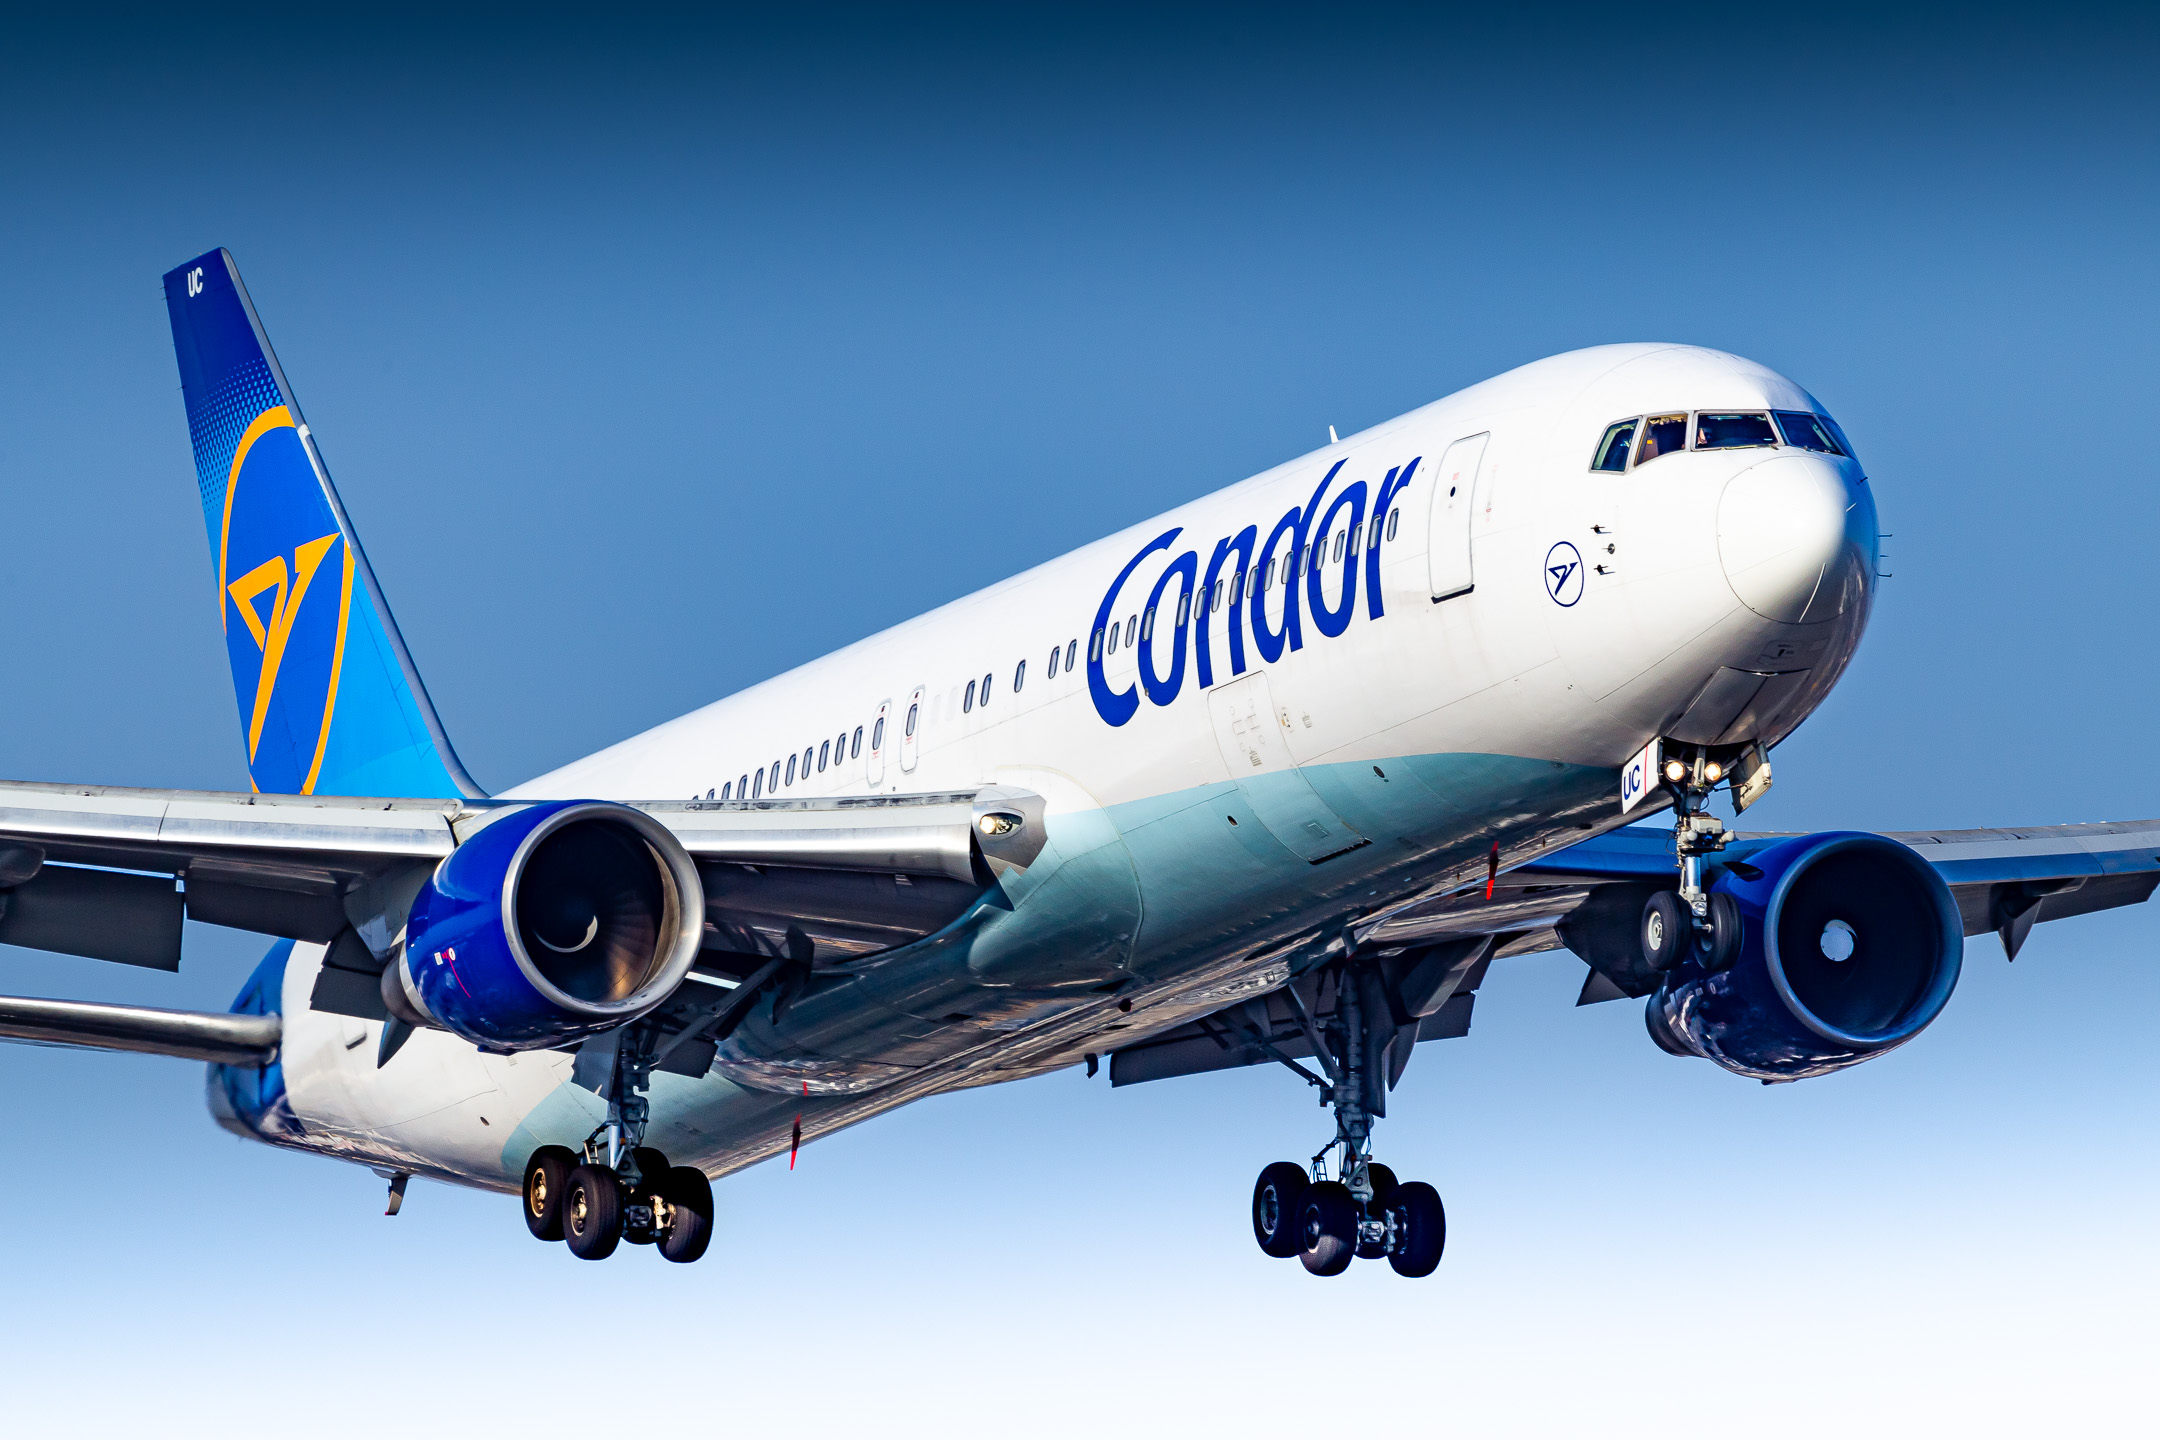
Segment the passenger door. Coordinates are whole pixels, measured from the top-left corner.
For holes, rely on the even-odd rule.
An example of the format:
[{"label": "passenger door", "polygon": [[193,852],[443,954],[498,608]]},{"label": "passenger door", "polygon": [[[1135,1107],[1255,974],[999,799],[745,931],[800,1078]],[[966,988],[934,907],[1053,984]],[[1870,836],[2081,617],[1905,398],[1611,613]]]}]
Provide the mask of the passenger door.
[{"label": "passenger door", "polygon": [[1480,485],[1481,463],[1490,432],[1460,439],[1449,447],[1434,474],[1428,556],[1432,599],[1436,601],[1469,592],[1474,586],[1471,531],[1472,514],[1482,499]]},{"label": "passenger door", "polygon": [[871,788],[883,783],[885,772],[885,747],[888,737],[886,733],[893,702],[886,699],[878,704],[870,727],[868,751],[865,758],[865,774],[867,783]]},{"label": "passenger door", "polygon": [[899,746],[899,765],[902,772],[912,772],[916,766],[919,749],[919,736],[924,717],[925,686],[916,686],[906,701],[906,709],[902,719]]},{"label": "passenger door", "polygon": [[1265,674],[1256,672],[1208,692],[1209,711],[1223,757],[1251,812],[1288,850],[1311,863],[1362,845],[1366,841],[1323,801],[1294,762],[1284,733],[1282,714],[1274,705]]}]

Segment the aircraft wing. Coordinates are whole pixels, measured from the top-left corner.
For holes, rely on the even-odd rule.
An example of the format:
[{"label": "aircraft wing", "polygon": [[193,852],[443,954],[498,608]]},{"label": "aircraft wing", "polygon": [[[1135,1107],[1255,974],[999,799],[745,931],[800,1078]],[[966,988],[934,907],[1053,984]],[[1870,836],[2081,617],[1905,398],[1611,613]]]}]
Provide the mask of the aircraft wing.
[{"label": "aircraft wing", "polygon": [[[1669,829],[1638,826],[1613,831],[1500,874],[1488,889],[1486,879],[1382,913],[1357,928],[1358,948],[1376,953],[1401,1030],[1390,1052],[1391,1086],[1416,1042],[1467,1035],[1478,984],[1493,959],[1566,947],[1587,956],[1601,952],[1598,941],[1627,943],[1650,890],[1670,887],[1677,875]],[[1994,931],[2013,961],[2034,924],[2144,902],[2160,884],[2160,819],[1983,830],[1883,832],[1927,858],[1949,886],[1970,936]],[[1113,1085],[1255,1064],[1304,1062],[1316,1052],[1306,1033],[1329,1017],[1336,999],[1317,975],[1188,1022],[1109,1056]],[[1647,994],[1640,977],[1591,964],[1578,1004]],[[1739,835],[1715,860],[1727,864],[1788,836],[1765,833]]]},{"label": "aircraft wing", "polygon": [[[0,942],[165,970],[178,969],[184,918],[330,946],[314,999],[316,1009],[384,1019],[377,981],[396,945],[404,909],[427,875],[474,829],[518,802],[294,796],[0,782]],[[907,943],[938,930],[967,909],[1005,866],[1031,861],[1032,851],[983,841],[974,822],[984,806],[1030,811],[1040,836],[1040,805],[1033,797],[995,787],[977,792],[810,801],[650,802],[635,806],[660,820],[698,863],[707,916],[698,969],[719,978],[772,977],[776,959],[806,971]],[[203,1034],[137,1016],[129,1025],[93,1006],[77,1016],[43,1010],[17,1023],[0,1007],[0,1037],[208,1057],[203,1048],[274,1045],[274,1036]]]}]

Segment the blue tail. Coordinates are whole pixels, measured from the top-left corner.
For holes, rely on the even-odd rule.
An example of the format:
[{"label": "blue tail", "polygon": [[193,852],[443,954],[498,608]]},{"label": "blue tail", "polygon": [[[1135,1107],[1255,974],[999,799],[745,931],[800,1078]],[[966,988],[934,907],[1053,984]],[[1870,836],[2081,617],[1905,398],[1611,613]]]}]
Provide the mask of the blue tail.
[{"label": "blue tail", "polygon": [[446,737],[229,254],[219,248],[170,271],[164,280],[228,651],[253,785],[258,792],[416,797],[480,796]]}]

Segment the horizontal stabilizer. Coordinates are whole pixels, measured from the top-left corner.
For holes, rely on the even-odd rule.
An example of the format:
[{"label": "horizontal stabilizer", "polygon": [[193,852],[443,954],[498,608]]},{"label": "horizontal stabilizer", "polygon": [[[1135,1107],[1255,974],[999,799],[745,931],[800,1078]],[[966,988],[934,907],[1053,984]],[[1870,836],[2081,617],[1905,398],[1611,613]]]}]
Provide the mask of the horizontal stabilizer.
[{"label": "horizontal stabilizer", "polygon": [[179,1058],[236,1065],[263,1065],[275,1056],[281,1035],[280,1016],[196,1012],[0,995],[0,1039],[88,1048],[168,1055]]}]

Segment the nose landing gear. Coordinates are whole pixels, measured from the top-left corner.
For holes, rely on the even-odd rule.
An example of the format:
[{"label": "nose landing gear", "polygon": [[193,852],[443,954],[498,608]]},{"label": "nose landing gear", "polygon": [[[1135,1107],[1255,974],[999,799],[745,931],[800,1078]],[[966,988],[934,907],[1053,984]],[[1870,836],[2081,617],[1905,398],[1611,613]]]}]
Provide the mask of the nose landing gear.
[{"label": "nose landing gear", "polygon": [[1390,1046],[1415,1044],[1416,1024],[1398,1025],[1380,970],[1371,964],[1345,964],[1336,976],[1336,1009],[1325,1023],[1315,1021],[1294,984],[1282,990],[1327,1080],[1292,1066],[1323,1090],[1322,1103],[1333,1109],[1338,1134],[1305,1165],[1284,1161],[1267,1165],[1255,1184],[1252,1206],[1253,1235],[1263,1252],[1273,1258],[1297,1257],[1310,1274],[1341,1275],[1354,1258],[1387,1260],[1396,1273],[1415,1278],[1431,1274],[1441,1260],[1446,1234],[1445,1212],[1435,1187],[1423,1182],[1399,1183],[1390,1168],[1371,1159],[1371,1123],[1384,1115],[1389,1074],[1400,1075],[1400,1061],[1390,1067]]}]

